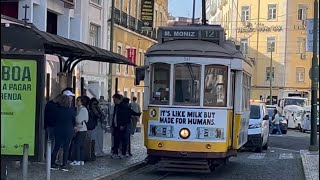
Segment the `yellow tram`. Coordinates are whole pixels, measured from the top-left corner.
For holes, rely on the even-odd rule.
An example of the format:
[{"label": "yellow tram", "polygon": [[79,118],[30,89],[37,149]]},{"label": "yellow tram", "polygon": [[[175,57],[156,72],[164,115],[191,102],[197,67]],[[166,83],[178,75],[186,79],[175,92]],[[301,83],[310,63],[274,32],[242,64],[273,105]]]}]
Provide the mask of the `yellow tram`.
[{"label": "yellow tram", "polygon": [[238,149],[246,143],[248,130],[250,106],[249,105],[252,69],[252,65],[242,54],[233,42],[225,39],[224,29],[218,25],[192,25],[186,26],[161,27],[158,32],[159,39],[157,44],[149,48],[146,54],[145,67],[137,67],[136,72],[136,85],[144,79],[145,89],[143,121],[144,129],[144,138],[149,160],[159,162],[159,168],[168,171],[178,171],[188,167],[190,171],[209,171],[220,160],[226,160],[230,157],[236,155]]}]

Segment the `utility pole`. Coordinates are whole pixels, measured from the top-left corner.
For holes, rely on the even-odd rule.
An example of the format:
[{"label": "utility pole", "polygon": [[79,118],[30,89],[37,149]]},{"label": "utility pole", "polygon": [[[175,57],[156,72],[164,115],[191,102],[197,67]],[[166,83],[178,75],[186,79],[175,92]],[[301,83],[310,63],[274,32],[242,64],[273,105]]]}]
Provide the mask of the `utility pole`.
[{"label": "utility pole", "polygon": [[196,23],[195,22],[195,7],[196,5],[195,4],[196,0],[193,0],[193,11],[192,20],[192,24]]},{"label": "utility pole", "polygon": [[205,25],[207,24],[206,17],[206,0],[202,0],[202,24]]},{"label": "utility pole", "polygon": [[[114,19],[115,9],[114,11],[115,7],[115,0],[112,0],[111,5],[111,12],[110,29],[110,49],[109,49],[112,53],[113,51],[113,46],[114,42],[113,44],[114,34]],[[109,72],[108,89],[108,101],[109,99],[111,103],[112,95],[112,65],[114,64],[109,63]]]},{"label": "utility pole", "polygon": [[269,97],[270,101],[270,105],[272,105],[272,98],[273,100],[272,95],[272,87],[273,73],[273,48],[271,45],[271,51],[270,66],[270,73],[269,77],[270,83],[270,88],[269,86],[270,90],[269,88],[270,92],[270,99]]},{"label": "utility pole", "polygon": [[319,77],[318,70],[319,72],[318,60],[317,56],[318,34],[318,6],[318,0],[314,0],[314,9],[313,30],[313,51],[312,64],[311,75],[312,73],[311,80],[311,124],[310,143],[309,150],[312,151],[318,151],[317,138],[317,93]]}]

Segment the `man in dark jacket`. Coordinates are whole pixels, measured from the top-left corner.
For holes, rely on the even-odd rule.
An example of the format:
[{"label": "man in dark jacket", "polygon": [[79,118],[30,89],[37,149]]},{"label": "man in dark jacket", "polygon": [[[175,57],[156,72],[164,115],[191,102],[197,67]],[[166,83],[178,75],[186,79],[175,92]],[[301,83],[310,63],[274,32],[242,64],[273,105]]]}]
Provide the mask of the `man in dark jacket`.
[{"label": "man in dark jacket", "polygon": [[[129,102],[127,99],[129,98],[123,98],[120,94],[116,94],[112,96],[115,104],[113,116],[112,120],[112,124],[114,140],[114,146],[112,158],[124,158],[126,155],[127,150],[128,142],[127,134],[130,132],[130,128],[131,118],[132,115],[139,116],[141,115],[141,113],[137,113],[132,110],[129,106]],[[122,149],[122,153],[119,157],[118,152],[120,143],[121,141],[122,146],[121,151]]]}]

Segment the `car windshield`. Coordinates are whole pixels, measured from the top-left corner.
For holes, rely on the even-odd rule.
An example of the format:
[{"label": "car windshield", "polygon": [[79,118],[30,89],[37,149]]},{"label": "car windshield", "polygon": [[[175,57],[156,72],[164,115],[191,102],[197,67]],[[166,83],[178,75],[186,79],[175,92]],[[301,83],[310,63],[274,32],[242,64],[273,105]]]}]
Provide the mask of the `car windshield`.
[{"label": "car windshield", "polygon": [[251,105],[250,108],[250,119],[260,119],[260,106],[256,105]]},{"label": "car windshield", "polygon": [[303,107],[307,104],[306,103],[304,99],[285,99],[285,103],[284,104],[285,106],[290,105],[296,105],[302,107]]},{"label": "car windshield", "polygon": [[269,118],[270,117],[272,117],[274,113],[274,109],[276,108],[267,108]]}]

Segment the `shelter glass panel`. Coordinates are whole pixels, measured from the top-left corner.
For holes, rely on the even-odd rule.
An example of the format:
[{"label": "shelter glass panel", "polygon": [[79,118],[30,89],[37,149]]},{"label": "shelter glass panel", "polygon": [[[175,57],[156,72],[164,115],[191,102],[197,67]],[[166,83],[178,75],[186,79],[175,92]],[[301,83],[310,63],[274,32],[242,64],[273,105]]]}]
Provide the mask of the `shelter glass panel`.
[{"label": "shelter glass panel", "polygon": [[156,104],[169,105],[169,101],[170,83],[170,64],[160,63],[156,63],[151,66],[152,68],[151,86],[151,90],[150,103],[152,104]]},{"label": "shelter glass panel", "polygon": [[207,106],[223,107],[227,106],[227,92],[228,72],[228,68],[224,66],[213,65],[209,65],[205,67],[205,77],[204,98],[204,105]]}]

